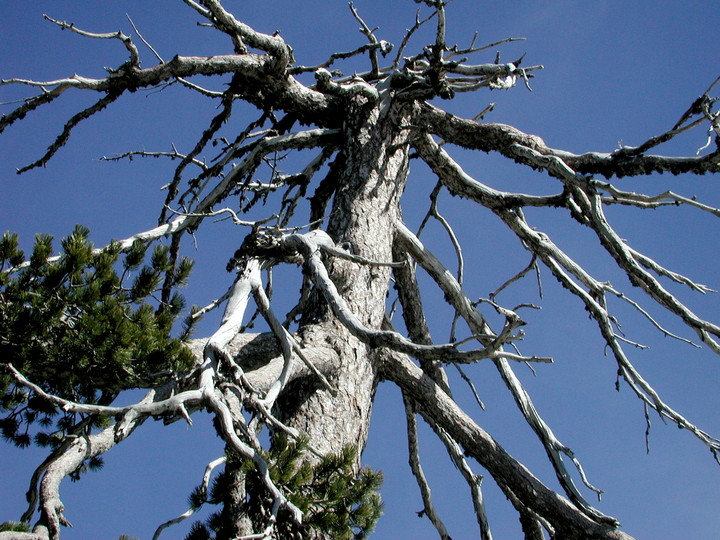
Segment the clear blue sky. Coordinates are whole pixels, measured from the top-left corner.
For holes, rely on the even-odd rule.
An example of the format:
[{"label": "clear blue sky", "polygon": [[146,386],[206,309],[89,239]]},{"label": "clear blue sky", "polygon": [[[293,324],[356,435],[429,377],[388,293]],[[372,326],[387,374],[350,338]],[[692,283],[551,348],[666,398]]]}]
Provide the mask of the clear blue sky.
[{"label": "clear blue sky", "polygon": [[[493,101],[498,105],[487,120],[507,123],[544,138],[549,146],[577,152],[615,150],[619,141],[632,146],[671,127],[687,107],[720,73],[720,11],[716,1],[480,2],[456,0],[448,6],[449,42],[466,46],[476,30],[479,44],[522,36],[528,40],[499,47],[504,62],[526,53],[525,65],[542,64],[529,92],[521,85],[508,92],[481,92],[438,104],[469,118]],[[543,312],[529,314],[523,353],[554,356],[556,364],[537,368],[537,375],[518,369],[538,408],[560,439],[575,450],[592,482],[606,491],[599,509],[621,520],[625,530],[641,539],[715,539],[720,525],[720,469],[702,443],[653,417],[649,456],[645,452],[643,408],[626,387],[614,391],[615,366],[579,302],[554,285],[545,271]],[[97,246],[152,227],[165,194],[158,189],[170,179],[169,163],[107,164],[96,158],[133,149],[187,151],[215,113],[215,104],[173,87],[161,92],[141,92],[126,97],[78,127],[72,139],[45,168],[17,177],[13,171],[39,157],[69,117],[96,98],[74,91],[0,135],[0,230],[16,230],[28,247],[35,233],[46,232],[62,238],[78,222],[90,227]],[[4,2],[0,33],[0,78],[19,77],[46,80],[73,74],[101,76],[103,66],[117,66],[126,59],[120,43],[92,41],[59,29],[42,19],[42,12],[92,32],[131,31],[125,12],[166,60],[177,54],[202,55],[231,53],[227,38],[195,25],[195,13],[178,1],[132,2]],[[186,496],[200,480],[205,464],[223,452],[208,422],[198,420],[192,429],[178,423],[168,428],[150,422],[106,456],[106,467],[75,484],[66,481],[61,493],[72,528],[63,532],[67,539],[116,538],[122,533],[148,539],[158,524],[185,511]],[[718,356],[664,339],[636,315],[618,306],[629,338],[653,346],[648,350],[628,350],[632,360],[671,405],[711,434],[720,434],[717,391],[720,373]],[[720,288],[717,218],[680,208],[642,212],[613,208],[607,212],[624,238],[665,265],[714,288]],[[331,52],[351,50],[364,42],[344,1],[227,1],[225,5],[240,18],[264,33],[279,30],[303,65],[323,61]],[[385,384],[380,388],[365,463],[384,470],[386,511],[375,538],[436,538],[431,525],[413,514],[422,507],[413,478],[408,474],[403,414],[398,390]],[[528,261],[524,252],[487,211],[445,198],[441,206],[466,240],[467,289],[473,297],[485,296]],[[480,411],[460,384],[457,396],[477,421],[550,486],[557,486],[540,446],[523,422],[492,367],[481,364],[468,369],[488,409]],[[425,431],[421,448],[439,511],[454,539],[478,537],[467,490],[434,438]],[[208,225],[198,234],[197,267],[186,295],[189,302],[203,305],[222,294],[231,281],[223,266],[245,232],[224,224]],[[616,271],[610,257],[597,254],[597,240],[560,212],[528,212],[530,221],[601,278],[641,298]],[[454,152],[468,172],[497,189],[555,193],[559,186],[545,175],[513,166],[492,155]],[[3,443],[0,447],[0,520],[17,519],[23,511],[28,479],[45,454],[35,449],[20,450]],[[355,0],[356,7],[381,38],[398,44],[418,5],[410,1]],[[720,207],[718,175],[701,177],[658,177],[619,180],[620,188],[660,194],[666,188]],[[497,540],[519,537],[519,527],[510,506],[488,477],[484,484],[490,522]],[[411,226],[417,226],[433,184],[424,168],[415,166],[403,209]],[[720,320],[720,297],[687,295],[689,305],[704,317]],[[539,300],[530,280],[498,298],[508,305]],[[692,155],[706,140],[699,131],[662,150],[670,154]],[[426,240],[454,267],[447,243],[437,227]],[[0,101],[7,102],[30,95],[26,88],[0,87]],[[440,339],[447,339],[447,319],[441,311],[431,322]],[[674,320],[654,310],[664,325],[691,338]],[[473,59],[478,63],[494,61],[494,49]],[[180,538],[187,526],[165,532],[165,538]],[[145,66],[155,64],[151,52],[141,47]]]}]

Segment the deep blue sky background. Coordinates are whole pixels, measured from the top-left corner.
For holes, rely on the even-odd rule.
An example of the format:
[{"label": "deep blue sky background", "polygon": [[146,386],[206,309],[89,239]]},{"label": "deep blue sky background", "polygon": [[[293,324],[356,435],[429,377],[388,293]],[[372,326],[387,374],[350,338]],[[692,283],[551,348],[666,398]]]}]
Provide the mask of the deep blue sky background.
[{"label": "deep blue sky background", "polygon": [[[487,120],[507,123],[544,138],[548,145],[576,152],[614,150],[619,142],[633,146],[669,128],[720,73],[720,12],[716,2],[478,2],[455,0],[448,8],[448,42],[466,46],[476,30],[479,44],[516,36],[528,40],[499,47],[504,62],[526,53],[525,65],[542,64],[529,92],[521,85],[508,92],[480,92],[438,104],[469,118],[493,101],[498,105]],[[626,531],[641,539],[715,538],[720,524],[720,469],[701,442],[652,416],[651,453],[645,453],[643,408],[625,385],[615,393],[615,365],[577,299],[568,296],[545,270],[543,311],[523,314],[529,323],[523,353],[555,356],[556,364],[536,367],[536,376],[520,365],[517,369],[540,411],[562,441],[574,448],[592,482],[606,491],[599,509],[620,519]],[[165,194],[159,188],[171,178],[172,164],[154,160],[110,165],[96,158],[135,149],[188,151],[216,111],[216,103],[174,86],[161,92],[137,92],[79,126],[69,144],[45,168],[17,177],[13,171],[39,157],[69,117],[98,97],[72,91],[0,135],[0,230],[17,230],[27,249],[35,233],[68,234],[76,222],[89,226],[97,246],[152,227]],[[19,77],[46,80],[71,75],[102,76],[104,66],[117,66],[125,60],[125,49],[116,41],[93,41],[61,30],[42,19],[42,12],[92,32],[131,31],[125,12],[163,57],[231,53],[231,45],[221,34],[195,26],[196,14],[179,1],[132,2],[4,2],[0,33],[0,78]],[[74,528],[64,531],[64,539],[117,538],[121,533],[148,539],[158,524],[185,511],[186,497],[201,478],[204,465],[223,451],[208,422],[198,418],[191,429],[178,423],[168,428],[149,422],[106,456],[106,467],[75,484],[65,483],[61,495]],[[629,338],[653,346],[648,350],[628,350],[632,360],[671,405],[708,432],[720,435],[717,392],[720,370],[717,355],[663,338],[636,314],[616,304]],[[681,207],[642,212],[612,207],[607,214],[622,236],[660,262],[714,288],[720,287],[717,218]],[[332,52],[350,50],[365,42],[344,1],[227,1],[225,5],[240,19],[265,32],[280,30],[301,65],[321,62]],[[385,472],[386,512],[375,538],[435,538],[430,522],[413,514],[422,508],[413,478],[408,474],[403,412],[397,388],[381,385],[364,462]],[[440,205],[466,242],[466,289],[472,297],[485,296],[529,261],[526,253],[490,214],[470,203],[445,198]],[[474,418],[548,485],[557,486],[541,447],[527,428],[490,364],[467,368],[488,408],[481,412],[460,384],[456,396]],[[206,225],[198,234],[198,251],[188,244],[188,253],[198,261],[186,298],[202,306],[223,293],[233,278],[224,271],[225,263],[246,232],[224,223]],[[454,539],[478,536],[466,488],[433,436],[424,431],[421,450],[439,510]],[[617,272],[611,259],[598,251],[597,240],[559,211],[528,211],[529,220],[600,278],[642,299]],[[509,164],[497,156],[451,150],[470,174],[498,189],[542,193],[558,192],[559,186],[547,176]],[[0,448],[0,520],[17,519],[23,510],[27,480],[45,454],[35,449],[19,450],[4,443]],[[356,7],[380,38],[399,43],[418,6],[411,1],[356,1]],[[667,188],[720,207],[718,175],[699,177],[657,177],[619,180],[620,188],[658,194]],[[519,537],[519,526],[509,505],[488,477],[484,484],[490,522],[497,539]],[[415,163],[404,201],[406,220],[415,228],[427,208],[427,195],[435,183],[424,166]],[[700,315],[719,321],[718,295],[691,294],[669,284]],[[448,320],[438,293],[426,294],[437,341],[448,339]],[[508,307],[526,301],[540,303],[532,278],[497,298]],[[700,130],[661,150],[670,155],[692,155],[706,140]],[[433,226],[424,238],[452,269],[456,264],[441,229]],[[274,301],[279,312],[291,302],[297,288],[290,280]],[[0,86],[0,101],[7,102],[32,94],[25,88]],[[650,307],[667,328],[692,338],[675,320]],[[410,55],[433,39],[431,26],[407,50]],[[252,113],[232,119],[226,130],[241,129]],[[473,58],[475,62],[492,62],[495,48]],[[180,538],[186,525],[165,532],[164,538]],[[150,52],[140,46],[146,67],[156,63]],[[364,69],[365,63],[350,63],[346,71]],[[214,319],[210,317],[202,329],[209,334]],[[223,80],[204,82],[219,89]]]}]

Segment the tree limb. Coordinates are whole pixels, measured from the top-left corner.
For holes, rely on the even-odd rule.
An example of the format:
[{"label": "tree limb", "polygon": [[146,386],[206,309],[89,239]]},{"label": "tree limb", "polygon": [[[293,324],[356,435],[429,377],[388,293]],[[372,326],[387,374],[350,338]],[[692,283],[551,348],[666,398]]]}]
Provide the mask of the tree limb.
[{"label": "tree limb", "polygon": [[582,513],[568,501],[545,486],[522,465],[511,457],[492,437],[481,428],[419,368],[403,355],[395,352],[385,351],[382,356],[381,372],[384,377],[393,382],[421,405],[419,412],[443,427],[452,438],[462,445],[464,452],[487,469],[503,490],[510,490],[529,508],[546,519],[556,530],[557,538],[588,539],[598,538],[630,540],[631,537],[609,524],[598,523]]}]

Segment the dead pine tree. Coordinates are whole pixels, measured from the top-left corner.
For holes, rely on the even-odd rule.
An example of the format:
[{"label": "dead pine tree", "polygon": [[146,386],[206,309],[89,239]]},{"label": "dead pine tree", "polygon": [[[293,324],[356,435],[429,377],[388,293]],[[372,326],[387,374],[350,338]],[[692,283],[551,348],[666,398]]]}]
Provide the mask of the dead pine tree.
[{"label": "dead pine tree", "polygon": [[[478,469],[493,479],[517,513],[525,539],[625,539],[618,520],[593,507],[588,498],[596,492],[574,454],[543,419],[516,371],[528,365],[551,370],[549,351],[523,352],[518,342],[533,328],[521,318],[536,306],[529,301],[516,306],[502,304],[504,291],[543,273],[558,283],[595,324],[619,379],[641,401],[649,427],[651,413],[693,435],[717,457],[720,442],[673,408],[634,367],[627,349],[640,345],[624,334],[613,306],[624,303],[664,335],[720,353],[720,326],[696,314],[667,284],[705,293],[712,290],[664,266],[620,237],[605,212],[613,204],[639,209],[681,206],[718,216],[720,210],[672,191],[650,194],[622,189],[616,179],[661,173],[701,175],[720,172],[720,115],[714,95],[718,78],[666,130],[637,146],[577,154],[548,146],[540,136],[484,119],[493,106],[481,107],[474,119],[457,117],[441,107],[461,94],[524,90],[542,82],[540,65],[502,61],[493,52],[511,41],[461,46],[446,41],[446,11],[457,7],[441,0],[414,0],[420,11],[399,43],[390,43],[351,3],[348,18],[359,24],[364,43],[353,51],[333,53],[319,65],[298,65],[291,46],[279,35],[256,31],[216,0],[184,0],[178,9],[194,10],[203,31],[223,33],[233,50],[209,56],[160,56],[131,20],[132,33],[104,33],[46,16],[48,22],[85,40],[116,40],[128,59],[99,78],[76,74],[53,80],[4,79],[1,85],[31,92],[0,119],[0,132],[75,92],[98,95],[97,101],[71,115],[44,154],[18,172],[45,166],[69,141],[76,127],[132,93],[182,86],[216,103],[216,112],[188,150],[138,150],[106,158],[111,161],[157,158],[173,163],[157,225],[96,250],[89,241],[89,231],[79,227],[63,241],[60,255],[53,257],[50,237],[38,236],[30,258],[20,251],[17,237],[7,232],[0,245],[0,356],[4,394],[1,404],[3,436],[20,445],[30,444],[29,432],[50,452],[30,481],[27,512],[0,534],[4,538],[57,538],[69,521],[60,495],[62,479],[79,476],[148,419],[191,422],[194,414],[209,412],[226,453],[208,465],[186,513],[159,525],[154,538],[207,504],[219,509],[204,523],[196,522],[188,538],[353,538],[370,534],[381,513],[379,474],[361,466],[377,385],[396,385],[404,398],[410,466],[423,500],[422,512],[444,540],[452,535],[436,508],[419,458],[418,419],[435,433],[468,487],[481,539],[492,539],[492,515],[486,512]],[[467,373],[477,363],[490,364],[547,456],[559,489],[549,487],[501,446],[484,428],[477,411],[465,410],[453,396],[472,380]],[[483,297],[465,287],[463,258],[474,247],[439,210],[441,196],[461,198],[492,215],[526,255],[528,263]],[[228,292],[207,291],[208,305],[191,309],[181,336],[174,323],[184,308],[176,289],[186,283],[193,263],[181,255],[186,244],[220,218],[232,219],[244,240],[227,253]],[[588,232],[633,288],[625,292],[578,262],[527,216],[544,210],[563,213]],[[544,195],[499,190],[470,175],[452,155],[456,151],[497,154],[543,177]],[[411,228],[402,214],[406,193],[415,189],[411,175],[421,164],[436,184],[420,227]],[[277,314],[270,285],[274,268],[294,269],[302,284],[287,315]],[[707,143],[693,157],[668,157],[651,152],[691,129],[708,131]],[[455,258],[449,263],[423,243],[422,233],[431,221],[445,230]],[[189,328],[216,307],[225,313],[210,337],[189,340]],[[433,332],[431,293],[445,300],[451,336]],[[689,329],[692,340],[665,328],[656,313],[665,311]],[[146,396],[132,405],[115,405],[118,394],[144,388]],[[257,111],[256,118],[238,127],[239,109]],[[267,332],[252,333],[248,320],[265,320]],[[365,66],[352,74],[343,72],[343,62]],[[411,48],[420,35],[433,38],[415,51]]]}]

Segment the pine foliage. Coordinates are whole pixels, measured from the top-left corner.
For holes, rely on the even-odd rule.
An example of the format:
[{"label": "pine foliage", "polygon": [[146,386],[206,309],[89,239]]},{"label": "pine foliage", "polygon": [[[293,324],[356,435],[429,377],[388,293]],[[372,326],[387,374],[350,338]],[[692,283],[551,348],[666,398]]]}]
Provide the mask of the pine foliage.
[{"label": "pine foliage", "polygon": [[0,524],[0,532],[22,532],[26,533],[31,531],[27,524],[20,522],[8,521]]},{"label": "pine foliage", "polygon": [[[174,322],[185,305],[182,296],[174,292],[166,303],[153,299],[168,272],[172,273],[171,288],[184,285],[192,268],[192,261],[184,259],[175,264],[167,246],[159,245],[148,258],[147,245],[137,241],[124,253],[116,243],[99,252],[94,251],[87,228],[78,225],[63,242],[60,258],[48,260],[53,251],[51,235],[37,235],[32,253],[27,263],[16,234],[7,232],[0,238],[0,358],[47,392],[75,402],[92,403],[107,403],[121,391],[145,386],[166,374],[192,365],[193,357],[179,339],[170,337]],[[55,406],[15,385],[11,376],[0,371],[0,434],[20,447],[32,443],[30,428],[33,424],[43,429],[34,435],[35,443],[44,446],[58,446],[63,435],[78,427],[80,421],[85,428],[104,424],[102,418],[82,418],[59,411]],[[89,468],[99,467],[101,462],[88,463]]]},{"label": "pine foliage", "polygon": [[[326,455],[314,462],[308,459],[306,437],[293,442],[281,435],[277,435],[270,451],[263,454],[268,464],[272,481],[303,514],[303,522],[301,526],[294,524],[286,510],[281,509],[276,526],[277,538],[289,539],[313,537],[313,532],[320,532],[341,540],[364,539],[374,528],[382,513],[382,504],[379,492],[382,481],[382,473],[366,467],[358,471],[354,469],[357,447],[345,446],[340,453]],[[272,499],[261,494],[267,493],[252,460],[237,461],[233,456],[229,456],[228,468],[214,479],[207,498],[200,487],[190,495],[190,503],[193,508],[199,508],[203,503],[220,504],[225,501],[230,490],[235,489],[238,475],[244,479],[246,496],[245,513],[257,531],[264,528],[271,513]],[[186,540],[201,538],[213,538],[211,530],[218,532],[222,521],[216,513],[205,525],[196,523]]]}]

